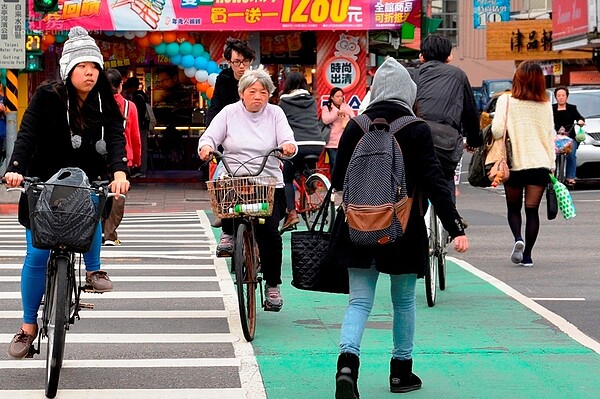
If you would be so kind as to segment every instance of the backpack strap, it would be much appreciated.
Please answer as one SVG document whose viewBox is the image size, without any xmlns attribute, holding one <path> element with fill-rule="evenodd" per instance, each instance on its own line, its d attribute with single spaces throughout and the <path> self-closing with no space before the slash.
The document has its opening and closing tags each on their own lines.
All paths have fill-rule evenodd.
<svg viewBox="0 0 600 399">
<path fill-rule="evenodd" d="M 126 98 L 125 100 L 124 107 L 124 115 L 123 113 L 124 119 L 123 126 L 125 130 L 127 123 L 129 106 L 129 102 Z"/>
<path fill-rule="evenodd" d="M 415 116 L 409 115 L 405 116 L 403 116 L 398 118 L 395 120 L 390 124 L 389 123 L 390 128 L 390 132 L 396 133 L 398 131 L 402 129 L 408 125 L 417 122 L 422 121 L 422 119 Z"/>
<path fill-rule="evenodd" d="M 370 126 L 372 122 L 370 118 L 366 115 L 362 114 L 353 118 L 354 120 L 365 134 L 369 131 L 369 126 Z"/>
</svg>

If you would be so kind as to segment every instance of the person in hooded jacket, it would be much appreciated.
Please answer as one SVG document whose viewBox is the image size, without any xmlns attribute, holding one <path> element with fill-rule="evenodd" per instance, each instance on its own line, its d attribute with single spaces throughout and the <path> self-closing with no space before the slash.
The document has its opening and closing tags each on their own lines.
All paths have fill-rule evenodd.
<svg viewBox="0 0 600 399">
<path fill-rule="evenodd" d="M 362 336 L 373 305 L 377 281 L 380 273 L 389 274 L 391 282 L 391 298 L 393 306 L 393 347 L 390 368 L 389 383 L 391 392 L 407 392 L 421 388 L 421 380 L 412 371 L 412 358 L 416 315 L 415 292 L 417 278 L 424 277 L 428 262 L 428 239 L 423 215 L 429 199 L 446 229 L 454 240 L 454 247 L 457 252 L 465 252 L 469 246 L 460 217 L 452 200 L 452 194 L 444 176 L 441 165 L 435 154 L 430 128 L 425 121 L 409 124 L 394 135 L 403 153 L 407 190 L 414 199 L 405 233 L 395 242 L 375 247 L 356 246 L 350 241 L 347 223 L 343 223 L 336 240 L 340 248 L 345 248 L 341 260 L 348 266 L 349 286 L 349 301 L 341 329 L 340 354 L 337 362 L 336 385 L 336 399 L 359 399 L 357 382 L 360 361 L 359 360 Z M 371 101 L 364 113 L 372 120 L 383 117 L 389 124 L 401 116 L 414 115 L 413 108 L 416 96 L 416 85 L 411 79 L 406 69 L 393 58 L 388 58 L 377 70 L 371 88 Z M 332 177 L 332 184 L 336 190 L 342 190 L 346 171 L 354 149 L 363 135 L 363 131 L 354 120 L 350 120 L 339 142 L 337 158 Z"/>
<path fill-rule="evenodd" d="M 285 186 L 287 216 L 282 227 L 282 231 L 293 229 L 295 225 L 299 223 L 299 218 L 295 206 L 295 195 L 293 181 L 297 172 L 301 172 L 307 169 L 314 169 L 316 161 L 307 163 L 305 157 L 312 154 L 318 158 L 326 144 L 318 127 L 317 108 L 316 100 L 309 91 L 308 85 L 304 75 L 298 72 L 291 72 L 285 79 L 284 88 L 280 98 L 279 105 L 283 110 L 294 133 L 294 137 L 298 146 L 298 153 L 290 160 L 285 162 L 283 168 L 283 174 Z"/>
</svg>

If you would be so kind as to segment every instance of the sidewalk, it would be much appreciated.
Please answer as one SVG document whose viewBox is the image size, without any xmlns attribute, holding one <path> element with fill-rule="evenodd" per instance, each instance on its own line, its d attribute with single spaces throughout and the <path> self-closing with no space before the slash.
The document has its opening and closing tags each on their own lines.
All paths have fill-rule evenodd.
<svg viewBox="0 0 600 399">
<path fill-rule="evenodd" d="M 414 356 L 414 371 L 423 379 L 423 389 L 407 394 L 391 394 L 388 385 L 392 315 L 388 278 L 380 277 L 375 305 L 363 338 L 359 384 L 362 399 L 372 399 L 400 397 L 459 399 L 471 398 L 552 399 L 600 397 L 600 355 L 580 344 L 536 313 L 487 282 L 459 266 L 462 260 L 448 264 L 448 288 L 439 292 L 436 307 L 427 307 L 423 280 L 417 281 L 417 328 Z M 283 281 L 284 308 L 279 314 L 259 311 L 256 338 L 252 342 L 265 385 L 268 398 L 278 399 L 319 398 L 333 398 L 335 369 L 338 351 L 339 331 L 347 301 L 346 295 L 316 293 L 297 290 L 291 286 L 290 252 L 286 250 L 284 254 Z M 285 234 L 284 247 L 289 250 L 289 235 Z M 212 229 L 218 238 L 220 231 Z"/>
</svg>

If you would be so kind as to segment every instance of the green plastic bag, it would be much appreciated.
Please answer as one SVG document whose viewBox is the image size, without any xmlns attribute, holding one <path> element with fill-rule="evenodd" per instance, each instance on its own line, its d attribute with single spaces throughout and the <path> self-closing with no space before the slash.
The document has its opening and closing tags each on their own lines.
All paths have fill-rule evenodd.
<svg viewBox="0 0 600 399">
<path fill-rule="evenodd" d="M 581 142 L 585 141 L 586 137 L 586 133 L 582 127 L 580 125 L 577 130 L 577 132 L 575 136 L 575 139 L 577 143 L 581 143 Z"/>
<path fill-rule="evenodd" d="M 554 188 L 558 204 L 558 208 L 563 216 L 567 220 L 576 216 L 576 211 L 571 194 L 567 188 L 564 184 L 558 181 L 554 175 L 549 175 Z"/>
</svg>

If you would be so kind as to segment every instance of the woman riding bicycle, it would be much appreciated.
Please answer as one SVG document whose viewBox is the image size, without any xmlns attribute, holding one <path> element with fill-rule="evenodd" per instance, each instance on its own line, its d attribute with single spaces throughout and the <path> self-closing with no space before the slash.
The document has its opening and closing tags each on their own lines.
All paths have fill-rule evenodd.
<svg viewBox="0 0 600 399">
<path fill-rule="evenodd" d="M 285 162 L 283 168 L 287 210 L 288 214 L 282 227 L 283 232 L 292 228 L 300 222 L 295 206 L 295 195 L 293 182 L 297 171 L 301 172 L 308 167 L 312 169 L 316 165 L 306 165 L 304 158 L 308 155 L 314 155 L 318 157 L 323 151 L 325 143 L 318 125 L 317 104 L 310 91 L 304 75 L 298 72 L 291 72 L 286 76 L 283 92 L 280 98 L 279 105 L 283 110 L 292 129 L 298 145 L 298 152 L 289 162 Z"/>
<path fill-rule="evenodd" d="M 6 184 L 9 188 L 19 187 L 25 175 L 37 177 L 45 181 L 63 167 L 79 167 L 88 175 L 90 180 L 105 180 L 112 174 L 111 190 L 117 194 L 126 194 L 130 185 L 127 179 L 127 161 L 123 128 L 123 119 L 112 93 L 111 85 L 101 71 L 103 64 L 102 54 L 94 41 L 82 27 L 73 27 L 70 32 L 60 60 L 60 71 L 61 81 L 44 82 L 37 88 L 24 115 L 5 176 Z M 22 326 L 11 342 L 8 353 L 13 358 L 22 358 L 26 356 L 37 334 L 37 315 L 45 288 L 45 270 L 50 251 L 34 248 L 32 242 L 27 198 L 22 194 L 19 204 L 19 221 L 26 229 L 27 249 L 21 276 L 21 291 L 24 313 Z M 86 269 L 86 282 L 97 292 L 112 291 L 112 283 L 105 272 L 100 271 L 101 225 L 99 222 L 90 251 L 83 255 Z"/>
<path fill-rule="evenodd" d="M 567 103 L 569 92 L 567 88 L 563 86 L 559 86 L 554 91 L 557 103 L 552 105 L 555 130 L 560 134 L 564 134 L 574 140 L 574 145 L 572 151 L 567 155 L 566 174 L 566 185 L 575 186 L 576 170 L 576 151 L 579 144 L 575 140 L 578 127 L 585 125 L 585 118 L 579 112 L 576 105 Z"/>
<path fill-rule="evenodd" d="M 266 153 L 277 147 L 282 148 L 284 157 L 292 157 L 297 153 L 297 147 L 293 133 L 282 110 L 276 105 L 268 104 L 268 98 L 275 88 L 269 75 L 262 66 L 255 70 L 247 70 L 239 81 L 238 88 L 240 95 L 240 101 L 226 106 L 216 116 L 199 140 L 198 151 L 200 158 L 205 161 L 209 159 L 213 150 L 222 145 L 224 155 L 231 169 L 239 175 L 252 174 L 258 169 Z M 272 216 L 265 218 L 265 223 L 257 225 L 256 233 L 261 260 L 261 268 L 266 284 L 267 299 L 265 305 L 265 310 L 279 311 L 284 303 L 280 291 L 283 242 L 278 230 L 279 223 L 285 214 L 286 207 L 283 177 L 279 160 L 273 156 L 268 161 L 261 175 L 277 177 Z M 217 256 L 231 256 L 233 249 L 233 219 L 222 219 L 222 233 L 217 250 Z M 224 167 L 221 172 L 225 173 Z"/>
</svg>

